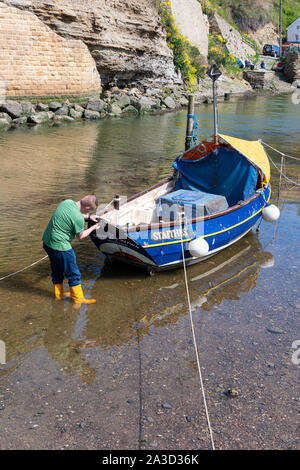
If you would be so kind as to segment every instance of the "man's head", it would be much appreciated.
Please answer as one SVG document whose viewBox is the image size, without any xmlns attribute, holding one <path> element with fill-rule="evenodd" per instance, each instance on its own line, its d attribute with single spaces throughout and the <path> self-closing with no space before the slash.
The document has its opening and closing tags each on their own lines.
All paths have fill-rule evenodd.
<svg viewBox="0 0 300 470">
<path fill-rule="evenodd" d="M 81 199 L 80 202 L 80 211 L 84 214 L 91 212 L 96 210 L 98 206 L 98 202 L 97 198 L 93 195 L 88 195 Z"/>
</svg>

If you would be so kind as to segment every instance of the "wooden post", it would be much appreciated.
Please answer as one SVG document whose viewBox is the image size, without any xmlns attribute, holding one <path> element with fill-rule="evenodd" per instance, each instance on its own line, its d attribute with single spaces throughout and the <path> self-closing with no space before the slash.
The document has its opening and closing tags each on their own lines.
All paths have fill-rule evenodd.
<svg viewBox="0 0 300 470">
<path fill-rule="evenodd" d="M 119 210 L 120 206 L 120 195 L 116 194 L 114 197 L 113 204 L 115 210 Z"/>
<path fill-rule="evenodd" d="M 189 95 L 188 111 L 187 120 L 186 136 L 185 145 L 185 149 L 186 151 L 190 149 L 193 136 L 193 131 L 194 121 L 192 117 L 191 117 L 194 113 L 194 97 L 193 95 Z"/>
</svg>

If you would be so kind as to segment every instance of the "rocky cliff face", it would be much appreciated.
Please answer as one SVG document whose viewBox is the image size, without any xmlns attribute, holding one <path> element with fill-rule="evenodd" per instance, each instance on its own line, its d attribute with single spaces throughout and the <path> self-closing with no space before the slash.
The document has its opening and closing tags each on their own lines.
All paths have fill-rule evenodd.
<svg viewBox="0 0 300 470">
<path fill-rule="evenodd" d="M 211 30 L 215 33 L 219 34 L 227 41 L 226 44 L 228 51 L 235 56 L 241 58 L 239 59 L 245 60 L 249 57 L 255 56 L 255 50 L 243 42 L 242 37 L 239 32 L 235 29 L 221 17 L 216 13 L 210 21 L 211 26 Z"/>
<path fill-rule="evenodd" d="M 86 44 L 96 63 L 103 84 L 114 83 L 119 86 L 138 83 L 155 85 L 156 80 L 160 86 L 175 83 L 181 83 L 181 78 L 175 73 L 172 54 L 166 43 L 165 34 L 162 28 L 154 0 L 30 0 L 0 0 L 0 3 L 4 3 L 33 13 L 60 36 L 69 39 L 80 39 Z"/>
</svg>

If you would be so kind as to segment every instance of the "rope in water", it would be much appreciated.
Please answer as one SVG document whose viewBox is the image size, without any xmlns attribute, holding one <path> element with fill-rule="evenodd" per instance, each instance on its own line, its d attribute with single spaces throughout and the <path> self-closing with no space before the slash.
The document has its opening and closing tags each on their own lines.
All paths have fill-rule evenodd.
<svg viewBox="0 0 300 470">
<path fill-rule="evenodd" d="M 1 278 L 0 277 L 0 281 L 4 280 L 5 279 L 15 275 L 30 268 L 31 267 L 39 263 L 49 257 L 48 256 L 47 254 L 45 257 L 41 258 L 41 259 L 36 261 L 28 266 L 25 267 L 15 272 L 5 276 Z"/>
<path fill-rule="evenodd" d="M 204 386 L 202 375 L 200 360 L 196 339 L 194 325 L 191 305 L 189 289 L 187 276 L 186 265 L 183 243 L 182 234 L 181 230 L 181 244 L 183 264 L 185 283 L 187 298 L 189 309 L 189 314 L 192 332 L 193 341 L 195 349 L 199 377 L 201 388 L 204 404 L 207 423 L 209 431 L 212 449 L 215 450 L 215 446 L 214 441 L 212 428 L 210 423 L 210 419 L 209 415 Z"/>
<path fill-rule="evenodd" d="M 33 266 L 39 263 L 49 257 L 47 255 L 42 258 L 23 268 L 17 271 L 0 278 L 0 282 L 1 281 L 8 278 L 13 276 L 28 269 Z M 104 207 L 103 211 L 105 211 L 110 204 L 112 204 L 113 200 L 112 200 Z"/>
</svg>

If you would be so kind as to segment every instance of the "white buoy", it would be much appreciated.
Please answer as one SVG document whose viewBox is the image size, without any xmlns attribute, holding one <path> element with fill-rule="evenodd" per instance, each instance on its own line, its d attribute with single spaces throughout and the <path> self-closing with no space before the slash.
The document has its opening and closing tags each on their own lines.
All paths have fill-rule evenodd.
<svg viewBox="0 0 300 470">
<path fill-rule="evenodd" d="M 197 238 L 193 240 L 188 244 L 187 248 L 193 257 L 204 257 L 208 255 L 209 251 L 209 246 L 205 239 L 201 238 Z"/>
<path fill-rule="evenodd" d="M 278 219 L 280 215 L 280 211 L 278 207 L 272 204 L 270 204 L 263 209 L 262 214 L 264 220 L 268 222 L 274 222 Z"/>
<path fill-rule="evenodd" d="M 263 252 L 262 254 L 262 258 L 260 262 L 260 266 L 265 269 L 272 268 L 275 264 L 275 260 L 273 254 L 269 252 Z"/>
</svg>

